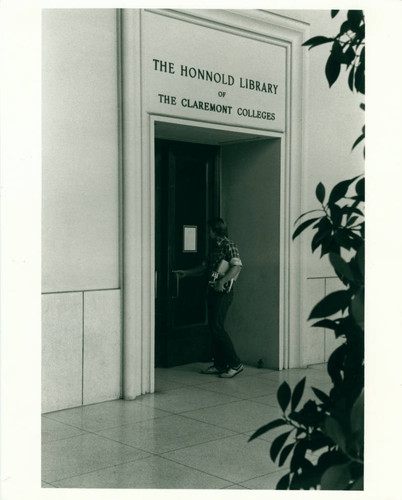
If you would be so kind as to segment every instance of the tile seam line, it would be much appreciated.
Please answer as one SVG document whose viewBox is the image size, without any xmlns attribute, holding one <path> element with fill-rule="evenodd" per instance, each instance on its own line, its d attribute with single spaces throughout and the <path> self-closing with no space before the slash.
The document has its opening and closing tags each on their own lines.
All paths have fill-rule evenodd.
<svg viewBox="0 0 402 500">
<path fill-rule="evenodd" d="M 104 470 L 111 469 L 117 466 L 123 465 L 151 458 L 151 453 L 148 455 L 150 456 L 142 457 L 132 460 L 131 458 L 130 460 L 126 462 L 116 463 L 88 471 L 83 473 L 77 474 L 71 475 L 73 476 L 64 477 L 59 479 L 53 480 L 52 479 L 53 483 L 67 480 L 83 476 Z M 52 484 L 52 483 L 44 479 L 41 481 L 48 483 L 48 484 Z M 60 488 L 59 486 L 55 486 L 56 488 Z"/>
<path fill-rule="evenodd" d="M 48 441 L 43 444 L 52 443 L 59 441 L 63 441 L 64 439 L 68 439 L 81 436 L 84 434 L 94 434 L 101 437 L 106 437 L 99 433 L 101 432 L 119 428 L 120 427 L 125 427 L 131 425 L 139 424 L 143 422 L 146 422 L 150 420 L 156 420 L 162 418 L 170 417 L 175 414 L 170 415 L 162 415 L 158 417 L 148 418 L 150 419 L 139 420 L 130 424 L 125 424 L 115 425 L 112 427 L 105 427 L 101 429 L 91 430 L 81 428 L 83 427 L 78 427 L 74 425 L 68 424 L 60 420 L 56 420 L 52 419 L 52 421 L 60 424 L 67 425 L 73 429 L 76 429 L 82 431 L 82 434 L 79 434 L 76 436 L 69 436 L 57 439 L 53 439 L 52 441 Z"/>
<path fill-rule="evenodd" d="M 128 447 L 148 454 L 148 456 L 142 457 L 135 459 L 130 459 L 126 461 L 115 463 L 114 464 L 92 470 L 85 473 L 56 479 L 55 482 L 62 481 L 104 470 L 110 469 L 117 466 L 148 459 L 152 457 L 157 457 L 165 459 L 184 467 L 188 468 L 219 479 L 234 484 L 240 484 L 229 480 L 209 473 L 197 468 L 189 466 L 171 458 L 166 456 L 166 454 L 209 443 L 221 440 L 222 439 L 228 439 L 242 435 L 247 436 L 245 433 L 240 433 L 227 429 L 235 433 L 231 436 L 227 436 L 204 442 L 191 445 L 161 453 L 152 452 L 144 449 L 132 446 L 132 445 L 101 436 L 94 433 L 88 432 L 88 434 L 94 434 L 98 436 Z M 247 481 L 268 475 L 269 473 L 244 480 Z M 53 484 L 44 479 L 43 482 L 48 482 L 48 484 Z"/>
<path fill-rule="evenodd" d="M 233 435 L 221 437 L 211 440 L 200 443 L 193 444 L 177 449 L 160 453 L 157 455 L 164 458 L 168 458 L 169 457 L 164 456 L 170 453 L 175 453 L 176 451 L 180 451 L 193 448 L 207 444 L 217 442 L 222 440 L 226 440 L 239 437 L 241 436 L 245 436 L 246 438 L 246 435 L 240 432 L 232 431 Z"/>
<path fill-rule="evenodd" d="M 165 453 L 173 452 L 185 449 L 190 447 L 217 441 L 223 439 L 237 436 L 239 434 L 234 431 L 230 431 L 236 433 L 231 436 L 226 436 L 208 440 L 174 449 L 163 452 L 162 453 L 150 451 L 140 447 L 102 435 L 95 432 L 87 432 L 87 434 L 93 435 L 121 445 L 126 446 L 135 450 L 140 451 L 154 455 L 160 457 Z M 224 429 L 227 430 L 231 429 Z M 217 427 L 219 426 L 214 426 Z M 135 461 L 137 460 L 132 460 Z"/>
<path fill-rule="evenodd" d="M 223 436 L 212 439 L 194 444 L 192 444 L 178 448 L 159 453 L 157 452 L 153 452 L 140 448 L 134 446 L 115 439 L 104 436 L 95 432 L 88 432 L 88 434 L 94 434 L 99 437 L 103 437 L 112 441 L 122 444 L 154 454 L 161 457 L 164 453 L 168 453 L 179 450 L 184 449 L 206 443 L 214 442 L 223 439 L 238 436 L 244 433 L 231 429 L 217 425 L 191 418 L 192 417 L 185 417 L 189 420 L 192 420 L 218 429 L 228 431 L 233 434 L 230 436 Z M 180 415 L 173 415 L 176 416 L 182 416 Z"/>
<path fill-rule="evenodd" d="M 244 483 L 247 483 L 248 481 L 252 481 L 256 479 L 262 478 L 281 472 L 285 475 L 288 472 L 283 471 L 280 469 L 273 471 L 266 474 L 259 475 L 252 478 L 248 479 L 243 482 L 239 483 L 235 483 L 240 486 L 244 486 Z M 271 489 L 269 488 L 261 488 L 262 490 L 266 490 L 270 491 Z M 260 490 L 260 488 L 251 488 L 249 489 L 256 490 Z M 271 490 L 273 491 L 277 491 L 274 489 Z"/>
<path fill-rule="evenodd" d="M 283 472 L 285 474 L 287 473 L 281 469 L 283 468 L 279 468 L 279 466 L 278 465 L 278 469 L 267 473 L 265 474 L 258 475 L 251 478 L 245 481 L 247 481 L 252 480 L 267 476 L 275 474 L 279 472 Z M 281 466 L 285 469 L 287 468 L 285 467 Z"/>
<path fill-rule="evenodd" d="M 212 426 L 210 427 L 215 427 L 219 429 L 226 430 L 233 434 L 229 436 L 218 437 L 214 439 L 208 439 L 208 440 L 174 449 L 163 452 L 153 452 L 118 440 L 98 434 L 95 432 L 88 432 L 88 434 L 92 434 L 119 444 L 121 444 L 140 451 L 146 452 L 156 456 L 162 457 L 164 454 L 178 451 L 200 445 L 215 442 L 220 440 L 239 436 L 244 434 L 242 432 L 234 431 L 231 429 L 223 428 L 219 426 L 213 424 L 209 424 L 204 422 L 199 422 Z"/>
<path fill-rule="evenodd" d="M 209 476 L 213 477 L 232 484 L 233 486 L 233 481 L 217 476 L 208 472 L 206 472 L 200 469 L 198 469 L 187 464 L 184 464 L 173 459 L 169 457 L 163 456 L 163 454 L 157 456 L 159 456 L 159 457 L 181 466 L 191 469 L 206 475 Z M 169 453 L 171 452 L 167 452 L 165 453 Z M 196 446 L 198 445 L 193 445 Z"/>
<path fill-rule="evenodd" d="M 49 445 L 53 443 L 58 443 L 56 442 L 64 441 L 71 438 L 82 437 L 84 433 L 85 434 L 90 434 L 86 431 L 82 431 L 82 432 L 83 433 L 72 436 L 65 437 L 49 440 L 42 443 L 44 445 Z"/>
<path fill-rule="evenodd" d="M 53 291 L 41 292 L 41 296 L 48 295 L 68 294 L 79 293 L 91 293 L 98 292 L 117 291 L 121 291 L 121 288 L 118 288 L 115 287 L 111 288 L 103 288 L 87 289 L 67 290 Z"/>
<path fill-rule="evenodd" d="M 122 424 L 111 427 L 107 427 L 100 429 L 93 430 L 83 429 L 82 427 L 78 427 L 75 425 L 69 424 L 57 419 L 52 419 L 48 419 L 51 420 L 78 430 L 80 430 L 84 433 L 91 434 L 97 434 L 97 433 L 111 429 L 113 429 L 130 425 L 135 425 L 135 424 L 147 421 L 163 418 L 165 418 L 176 414 L 172 413 L 172 414 L 158 416 L 156 417 L 146 418 L 142 420 L 136 421 L 131 424 Z M 77 436 L 70 436 L 68 437 L 55 440 L 53 441 L 59 441 L 59 440 L 72 438 Z"/>
<path fill-rule="evenodd" d="M 211 390 L 206 390 L 204 391 L 210 393 L 207 395 L 215 395 L 219 394 L 220 396 L 224 396 L 241 400 L 245 398 L 241 397 L 240 397 L 224 393 Z M 141 405 L 154 407 L 157 409 L 162 409 L 163 411 L 163 408 L 159 408 L 156 406 L 150 405 L 144 402 L 142 402 L 138 401 L 138 404 L 142 404 Z M 178 389 L 171 389 L 173 390 L 166 391 L 164 394 L 172 394 Z M 160 394 L 162 393 L 155 393 L 151 395 L 158 397 L 158 394 L 162 395 Z M 212 406 L 218 406 L 223 403 L 214 404 L 216 403 L 212 404 Z M 189 389 L 189 387 L 188 386 L 183 389 Z M 210 407 L 210 405 L 206 405 L 205 407 Z"/>
<path fill-rule="evenodd" d="M 177 415 L 173 413 L 171 414 L 158 416 L 156 417 L 142 419 L 131 423 L 126 423 L 118 425 L 111 427 L 107 427 L 100 429 L 89 431 L 85 431 L 89 433 L 98 435 L 102 437 L 106 437 L 99 434 L 99 433 L 104 431 L 116 429 L 120 427 L 125 427 L 132 426 L 145 422 L 157 420 L 162 419 L 173 416 Z"/>
<path fill-rule="evenodd" d="M 127 461 L 121 462 L 116 463 L 95 469 L 89 471 L 82 474 L 75 474 L 72 476 L 64 477 L 59 479 L 53 480 L 54 482 L 63 481 L 83 476 L 104 470 L 111 469 L 118 466 L 141 461 L 156 457 L 159 458 L 163 458 L 163 459 L 173 463 L 196 471 L 209 476 L 217 478 L 230 483 L 234 483 L 232 481 L 222 478 L 188 465 L 187 464 L 183 464 L 171 458 L 164 456 L 165 453 L 171 453 L 195 446 L 212 442 L 217 441 L 222 438 L 217 439 L 213 440 L 188 446 L 174 450 L 167 451 L 163 453 L 152 452 L 141 448 L 136 448 L 130 445 L 125 445 L 136 450 L 141 451 L 148 454 L 148 456 L 142 457 L 135 459 L 131 459 Z M 109 440 L 120 444 L 126 444 L 116 440 L 111 439 Z M 47 483 L 52 485 L 52 483 L 43 479 L 42 481 Z M 233 436 L 226 436 L 229 437 L 235 437 Z"/>
<path fill-rule="evenodd" d="M 204 409 L 210 409 L 225 405 L 226 404 L 234 403 L 238 402 L 243 401 L 243 399 L 239 399 L 236 401 L 232 401 L 224 403 L 215 404 L 210 406 L 204 406 L 197 408 L 188 409 L 180 411 L 175 411 L 175 412 L 161 408 L 152 406 L 149 406 L 150 408 L 154 408 L 161 411 L 167 411 L 171 412 L 172 415 L 177 415 L 179 416 L 186 412 L 203 410 Z M 144 406 L 147 406 L 145 403 Z"/>
<path fill-rule="evenodd" d="M 268 403 L 264 403 L 257 401 L 256 401 L 253 399 L 245 400 L 245 401 L 252 402 L 253 402 L 260 405 L 260 406 L 264 406 L 266 407 L 279 409 L 279 404 L 275 405 Z M 261 397 L 265 397 L 263 396 L 259 396 L 256 398 Z M 278 418 L 281 416 L 280 414 Z"/>
<path fill-rule="evenodd" d="M 194 389 L 196 389 L 204 391 L 211 393 L 224 395 L 228 396 L 227 392 L 222 392 L 222 389 L 214 389 L 210 388 L 210 389 L 203 387 L 198 386 L 194 386 Z M 243 396 L 239 396 L 229 395 L 232 397 L 237 397 L 241 399 L 244 399 Z M 171 392 L 179 389 L 173 389 L 169 391 L 166 392 Z M 192 386 L 186 386 L 186 388 L 190 388 Z M 260 377 L 258 376 L 254 376 L 254 378 Z M 253 376 L 248 376 L 251 377 Z"/>
<path fill-rule="evenodd" d="M 111 438 L 109 438 L 99 434 L 98 435 L 96 431 L 86 431 L 86 430 L 82 432 L 84 433 L 75 436 L 71 436 L 58 439 L 45 443 L 43 444 L 48 445 L 62 441 L 65 441 L 69 439 L 81 438 L 82 440 L 83 435 L 88 436 L 94 436 L 126 446 L 136 449 L 139 451 L 146 451 L 128 444 L 117 441 Z"/>
<path fill-rule="evenodd" d="M 234 435 L 242 435 L 246 433 L 248 431 L 240 431 L 232 429 L 228 427 L 224 427 L 224 426 L 213 423 L 207 422 L 206 421 L 197 419 L 197 418 L 184 415 L 179 415 L 190 420 L 193 420 L 197 422 L 207 424 L 213 427 L 215 427 L 219 429 L 231 431 L 233 434 L 234 432 L 233 436 L 226 436 L 229 437 L 234 437 Z M 218 438 L 214 440 L 212 441 L 215 441 L 223 438 Z"/>
<path fill-rule="evenodd" d="M 221 406 L 227 406 L 236 404 L 240 402 L 247 401 L 247 402 L 252 401 L 252 398 L 246 398 L 244 399 L 240 399 L 237 401 L 231 401 L 224 403 L 219 404 L 212 407 L 203 407 L 198 409 L 190 410 L 185 410 L 184 412 L 180 413 L 178 414 L 185 417 L 187 412 L 188 413 L 195 411 L 199 411 L 204 409 L 208 410 L 212 408 L 217 408 Z M 261 396 L 257 396 L 255 397 L 259 397 Z M 263 394 L 262 398 L 264 396 Z"/>
<path fill-rule="evenodd" d="M 41 417 L 51 421 L 54 422 L 61 423 L 59 424 L 65 425 L 72 428 L 72 429 L 76 429 L 83 430 L 82 428 L 78 427 L 75 425 L 71 424 L 58 420 L 54 418 L 43 415 Z"/>
<path fill-rule="evenodd" d="M 250 396 L 245 397 L 243 396 L 237 396 L 223 392 L 220 392 L 212 390 L 207 390 L 212 394 L 217 394 L 221 396 L 232 397 L 230 398 L 235 398 L 240 401 L 250 399 Z M 257 394 L 251 397 L 258 397 L 266 395 L 271 395 L 268 393 L 260 393 L 262 394 Z M 225 403 L 221 403 L 217 405 L 212 405 L 213 408 L 213 406 L 219 406 L 222 404 L 227 404 Z M 206 409 L 212 406 L 205 406 Z M 234 401 L 232 402 L 237 402 L 235 401 Z"/>
<path fill-rule="evenodd" d="M 197 469 L 186 464 L 182 464 L 182 463 L 169 457 L 166 457 L 162 455 L 160 457 L 178 464 L 195 470 L 204 474 L 210 475 L 211 476 L 222 480 L 227 482 L 232 483 L 231 486 L 234 484 L 240 484 L 238 483 L 234 483 L 232 480 L 225 478 L 220 477 L 200 469 Z M 254 477 L 250 479 L 245 479 L 244 482 L 255 478 Z M 263 474 L 262 476 L 266 475 L 267 474 Z M 278 471 L 274 471 L 272 472 L 276 472 Z M 256 476 L 259 477 L 261 476 Z"/>
<path fill-rule="evenodd" d="M 232 438 L 233 437 L 237 437 L 238 435 L 236 432 L 232 431 L 234 433 L 230 436 L 222 436 L 218 438 L 213 439 L 209 439 L 209 440 L 191 444 L 163 452 L 155 452 L 155 455 L 161 458 L 167 458 L 164 454 L 173 453 L 202 445 L 207 444 L 213 443 L 222 439 Z"/>
<path fill-rule="evenodd" d="M 188 468 L 195 471 L 230 483 L 234 484 L 232 481 L 222 478 L 188 465 L 179 462 L 175 460 L 157 453 L 151 452 L 145 450 L 139 449 L 139 451 L 143 451 L 149 454 L 147 456 L 132 460 L 132 459 L 126 462 L 121 462 L 110 465 L 89 471 L 82 474 L 78 474 L 58 479 L 52 481 L 56 482 L 63 481 L 83 476 L 104 470 L 111 469 L 115 467 L 123 465 L 147 460 L 151 458 L 161 458 L 168 461 L 180 466 Z M 52 483 L 43 479 L 42 482 L 46 482 L 48 484 L 52 484 Z M 171 452 L 178 451 L 176 450 L 172 450 Z M 169 451 L 164 453 L 170 453 Z M 59 486 L 54 486 L 57 488 Z"/>
</svg>

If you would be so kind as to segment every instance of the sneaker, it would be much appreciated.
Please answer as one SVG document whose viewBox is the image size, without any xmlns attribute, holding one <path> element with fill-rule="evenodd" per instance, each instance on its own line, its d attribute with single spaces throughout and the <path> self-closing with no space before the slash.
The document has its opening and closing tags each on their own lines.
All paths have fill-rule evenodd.
<svg viewBox="0 0 402 500">
<path fill-rule="evenodd" d="M 222 378 L 231 378 L 238 374 L 238 373 L 242 372 L 244 368 L 243 364 L 241 364 L 237 367 L 233 368 L 229 368 L 224 372 L 219 375 Z"/>
<path fill-rule="evenodd" d="M 202 375 L 203 374 L 212 375 L 218 375 L 222 374 L 227 370 L 225 369 L 219 369 L 213 365 L 201 370 Z"/>
</svg>

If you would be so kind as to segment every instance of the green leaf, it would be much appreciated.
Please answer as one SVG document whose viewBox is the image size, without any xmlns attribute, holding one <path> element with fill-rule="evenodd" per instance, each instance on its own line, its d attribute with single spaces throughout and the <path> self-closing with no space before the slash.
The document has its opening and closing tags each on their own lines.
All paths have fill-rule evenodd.
<svg viewBox="0 0 402 500">
<path fill-rule="evenodd" d="M 342 181 L 336 184 L 332 190 L 330 194 L 328 203 L 331 204 L 335 203 L 339 200 L 345 196 L 349 188 L 349 186 L 360 176 L 357 176 L 351 179 Z"/>
<path fill-rule="evenodd" d="M 354 216 L 350 217 L 347 221 L 347 227 L 349 227 L 349 228 L 354 225 L 354 224 L 358 219 L 358 217 L 357 216 Z"/>
<path fill-rule="evenodd" d="M 300 411 L 292 412 L 289 415 L 289 419 L 290 419 L 305 427 L 308 430 L 309 426 L 316 425 L 322 420 L 322 416 L 318 410 L 317 404 L 315 401 L 309 400 L 309 403 L 313 403 L 316 407 L 310 408 L 306 407 L 307 402 Z"/>
<path fill-rule="evenodd" d="M 321 320 L 311 325 L 313 327 L 317 327 L 324 328 L 328 329 L 335 330 L 338 328 L 338 324 L 335 321 L 327 319 L 323 319 L 325 320 Z"/>
<path fill-rule="evenodd" d="M 292 239 L 293 240 L 302 232 L 308 227 L 313 224 L 313 223 L 319 219 L 319 217 L 316 217 L 305 221 L 297 227 L 293 234 Z"/>
<path fill-rule="evenodd" d="M 365 139 L 365 135 L 363 132 L 356 140 L 353 145 L 352 148 L 352 150 L 361 142 Z"/>
<path fill-rule="evenodd" d="M 317 464 L 318 468 L 322 470 L 328 469 L 330 466 L 345 464 L 346 462 L 345 457 L 343 453 L 335 449 L 330 450 L 332 451 L 327 451 L 320 455 Z"/>
<path fill-rule="evenodd" d="M 348 229 L 344 228 L 338 228 L 338 230 L 334 233 L 334 237 L 335 239 L 339 244 L 339 245 L 348 250 L 352 248 L 352 231 Z"/>
<path fill-rule="evenodd" d="M 334 204 L 330 204 L 331 218 L 334 226 L 337 227 L 341 226 L 342 222 L 343 215 L 343 211 L 338 205 Z"/>
<path fill-rule="evenodd" d="M 351 28 L 356 33 L 363 19 L 363 12 L 360 10 L 349 10 L 347 14 L 347 18 L 350 24 Z"/>
<path fill-rule="evenodd" d="M 303 440 L 299 440 L 296 445 L 293 454 L 291 462 L 290 467 L 291 472 L 296 472 L 305 462 L 305 454 L 307 450 L 306 444 Z"/>
<path fill-rule="evenodd" d="M 357 67 L 356 71 L 355 72 L 355 87 L 357 91 L 363 94 L 365 94 L 365 69 L 364 64 L 360 63 Z"/>
<path fill-rule="evenodd" d="M 327 61 L 325 68 L 325 74 L 330 88 L 334 83 L 335 83 L 340 73 L 341 68 L 341 64 L 338 59 L 337 56 L 332 53 L 331 53 Z"/>
<path fill-rule="evenodd" d="M 339 10 L 331 10 L 331 17 L 332 19 L 336 17 L 335 16 L 339 13 Z"/>
<path fill-rule="evenodd" d="M 330 253 L 329 256 L 330 262 L 339 278 L 343 281 L 345 277 L 349 282 L 354 281 L 354 275 L 352 270 L 347 262 L 339 255 L 334 253 Z"/>
<path fill-rule="evenodd" d="M 322 36 L 316 36 L 311 38 L 302 44 L 302 46 L 310 46 L 310 48 L 309 50 L 314 47 L 327 43 L 331 42 L 335 39 Z"/>
<path fill-rule="evenodd" d="M 329 396 L 322 391 L 316 388 L 312 387 L 312 389 L 315 394 L 323 403 L 327 404 L 331 401 L 330 400 Z"/>
<path fill-rule="evenodd" d="M 317 212 L 321 212 L 322 214 L 323 210 L 319 209 L 313 209 L 315 210 L 311 210 L 300 215 L 296 220 L 294 224 L 295 226 L 299 220 L 305 216 L 311 213 Z"/>
<path fill-rule="evenodd" d="M 324 202 L 325 196 L 325 189 L 324 185 L 321 182 L 317 185 L 316 190 L 316 196 L 318 200 L 321 204 Z"/>
<path fill-rule="evenodd" d="M 359 335 L 359 337 L 361 333 L 361 329 L 357 326 L 355 321 L 353 317 L 350 315 L 347 316 L 339 319 L 339 330 L 345 332 L 349 335 L 354 335 L 352 336 Z"/>
<path fill-rule="evenodd" d="M 356 192 L 360 198 L 364 201 L 365 197 L 365 179 L 363 178 L 359 180 L 356 185 Z"/>
<path fill-rule="evenodd" d="M 346 437 L 342 427 L 340 423 L 335 418 L 331 416 L 327 416 L 324 422 L 323 428 L 323 432 L 334 441 L 335 445 L 336 443 L 344 453 L 346 449 Z"/>
<path fill-rule="evenodd" d="M 358 433 L 363 435 L 364 429 L 364 389 L 363 389 L 353 405 L 351 412 L 350 423 L 352 433 Z"/>
<path fill-rule="evenodd" d="M 364 288 L 361 288 L 354 297 L 351 302 L 351 313 L 356 322 L 360 327 L 362 329 L 364 329 Z"/>
<path fill-rule="evenodd" d="M 365 249 L 363 245 L 362 247 L 360 247 L 356 254 L 356 261 L 358 265 L 360 271 L 363 277 L 365 273 Z"/>
<path fill-rule="evenodd" d="M 304 390 L 306 378 L 305 376 L 303 379 L 298 382 L 293 391 L 292 397 L 291 400 L 291 411 L 294 411 L 299 403 L 302 397 Z"/>
<path fill-rule="evenodd" d="M 323 298 L 312 310 L 308 319 L 321 318 L 329 316 L 336 313 L 336 312 L 343 311 L 349 306 L 350 300 L 350 292 L 347 290 L 341 290 L 332 293 Z"/>
<path fill-rule="evenodd" d="M 356 204 L 360 203 L 360 200 L 356 200 L 353 206 L 347 207 L 345 208 L 345 212 L 349 214 L 356 214 L 361 216 L 364 217 L 364 213 L 358 208 L 357 208 Z"/>
<path fill-rule="evenodd" d="M 344 34 L 351 29 L 351 27 L 349 21 L 344 21 L 346 22 L 343 22 L 340 28 L 340 32 L 338 36 L 340 35 L 340 36 Z"/>
<path fill-rule="evenodd" d="M 355 481 L 350 489 L 351 490 L 363 490 L 364 488 L 363 479 L 363 475 L 356 480 Z"/>
<path fill-rule="evenodd" d="M 273 429 L 287 424 L 285 420 L 281 418 L 270 422 L 267 424 L 261 427 L 256 431 L 254 433 L 249 439 L 248 442 L 249 442 L 255 439 L 265 433 Z"/>
<path fill-rule="evenodd" d="M 350 46 L 349 47 L 345 53 L 345 61 L 348 67 L 352 63 L 356 56 L 354 49 Z"/>
<path fill-rule="evenodd" d="M 312 250 L 313 254 L 315 250 L 319 247 L 322 242 L 323 239 L 331 234 L 331 231 L 329 231 L 325 233 L 315 233 L 317 234 L 313 237 L 311 245 Z"/>
<path fill-rule="evenodd" d="M 288 473 L 280 479 L 276 486 L 276 490 L 286 490 L 289 488 L 290 480 L 290 473 Z"/>
<path fill-rule="evenodd" d="M 348 84 L 351 91 L 353 92 L 354 86 L 355 68 L 355 66 L 352 66 L 352 67 L 350 70 L 348 78 Z"/>
<path fill-rule="evenodd" d="M 363 47 L 361 52 L 360 55 L 360 60 L 364 67 L 365 63 L 365 47 Z"/>
<path fill-rule="evenodd" d="M 315 250 L 326 238 L 331 237 L 332 229 L 332 225 L 330 221 L 327 217 L 323 217 L 319 222 L 318 226 L 318 230 L 316 234 L 313 238 L 311 244 L 312 252 L 316 251 Z"/>
<path fill-rule="evenodd" d="M 346 490 L 348 486 L 349 482 L 351 478 L 350 472 L 348 464 L 344 464 L 331 467 L 325 471 L 321 478 L 321 490 Z"/>
<path fill-rule="evenodd" d="M 345 64 L 345 56 L 343 52 L 342 46 L 336 38 L 333 43 L 330 56 L 332 56 L 334 60 L 335 62 L 335 60 L 341 64 Z"/>
<path fill-rule="evenodd" d="M 286 441 L 292 431 L 288 431 L 288 432 L 282 434 L 275 438 L 275 439 L 272 443 L 270 450 L 270 457 L 274 463 L 279 453 Z"/>
<path fill-rule="evenodd" d="M 361 24 L 359 28 L 357 33 L 359 41 L 360 42 L 364 41 L 365 37 L 365 23 Z"/>
<path fill-rule="evenodd" d="M 342 380 L 341 372 L 343 369 L 344 362 L 347 354 L 347 347 L 346 343 L 343 343 L 332 352 L 328 360 L 327 370 L 330 377 L 334 385 L 339 384 Z"/>
<path fill-rule="evenodd" d="M 323 448 L 327 448 L 333 446 L 333 443 L 331 439 L 326 436 L 320 431 L 315 431 L 310 435 L 310 439 L 307 442 L 307 449 L 313 451 L 313 452 L 319 450 Z"/>
<path fill-rule="evenodd" d="M 277 394 L 277 399 L 280 406 L 283 412 L 285 412 L 289 404 L 291 397 L 291 390 L 287 382 L 285 380 L 280 386 L 278 389 Z"/>
<path fill-rule="evenodd" d="M 280 455 L 278 464 L 281 468 L 282 467 L 290 453 L 294 447 L 296 443 L 290 443 L 284 447 Z"/>
</svg>

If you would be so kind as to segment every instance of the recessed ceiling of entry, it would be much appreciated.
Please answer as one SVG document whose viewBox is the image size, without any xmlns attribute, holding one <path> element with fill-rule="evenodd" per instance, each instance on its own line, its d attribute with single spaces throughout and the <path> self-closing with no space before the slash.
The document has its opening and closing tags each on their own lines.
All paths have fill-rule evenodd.
<svg viewBox="0 0 402 500">
<path fill-rule="evenodd" d="M 265 135 L 258 135 L 254 133 L 248 133 L 232 130 L 226 130 L 203 127 L 191 126 L 174 123 L 162 122 L 155 122 L 155 138 L 187 142 L 217 145 L 242 141 L 248 141 L 265 139 L 266 140 L 270 138 Z"/>
</svg>

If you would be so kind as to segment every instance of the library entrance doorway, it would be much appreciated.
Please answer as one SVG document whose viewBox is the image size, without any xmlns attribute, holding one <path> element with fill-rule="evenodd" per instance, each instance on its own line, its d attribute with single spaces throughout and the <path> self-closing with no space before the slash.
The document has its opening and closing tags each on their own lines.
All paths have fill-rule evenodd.
<svg viewBox="0 0 402 500">
<path fill-rule="evenodd" d="M 225 323 L 240 357 L 247 364 L 279 369 L 283 366 L 283 325 L 281 315 L 281 194 L 282 142 L 280 137 L 256 135 L 244 132 L 215 130 L 156 123 L 154 151 L 155 179 L 155 293 L 154 356 L 155 366 L 166 367 L 211 360 L 206 307 L 206 283 L 203 277 L 178 280 L 173 270 L 193 268 L 204 260 L 209 248 L 207 221 L 214 216 L 221 216 L 228 225 L 229 236 L 238 245 L 243 265 L 243 270 L 235 286 L 235 298 Z"/>
</svg>

